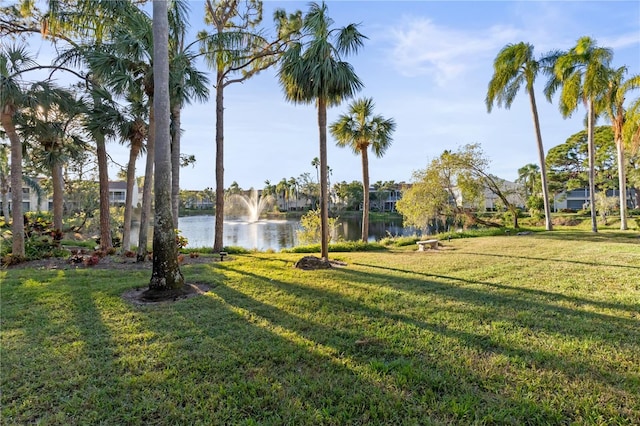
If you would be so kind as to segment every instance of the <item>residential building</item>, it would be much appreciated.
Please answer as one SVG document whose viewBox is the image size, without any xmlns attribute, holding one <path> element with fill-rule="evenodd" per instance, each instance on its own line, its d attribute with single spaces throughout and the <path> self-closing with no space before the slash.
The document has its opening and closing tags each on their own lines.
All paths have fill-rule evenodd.
<svg viewBox="0 0 640 426">
<path fill-rule="evenodd" d="M 553 206 L 553 211 L 559 211 L 565 209 L 577 210 L 588 209 L 590 200 L 589 188 L 580 188 L 554 195 Z M 636 198 L 635 189 L 628 187 L 626 197 L 628 208 L 638 208 L 635 204 Z M 609 197 L 618 197 L 620 194 L 616 188 L 612 190 L 607 190 L 605 194 Z"/>
</svg>

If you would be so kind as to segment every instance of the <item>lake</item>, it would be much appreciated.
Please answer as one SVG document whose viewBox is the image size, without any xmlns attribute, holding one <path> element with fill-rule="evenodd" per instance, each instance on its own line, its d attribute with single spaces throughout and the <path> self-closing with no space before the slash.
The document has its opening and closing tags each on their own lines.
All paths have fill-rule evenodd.
<svg viewBox="0 0 640 426">
<path fill-rule="evenodd" d="M 249 249 L 256 249 L 262 251 L 270 249 L 277 251 L 283 248 L 295 247 L 298 243 L 296 232 L 301 228 L 299 220 L 290 219 L 286 220 L 262 220 L 252 223 L 240 219 L 238 220 L 225 220 L 223 234 L 223 246 L 237 246 Z M 187 248 L 213 247 L 215 216 L 187 216 L 179 218 L 179 229 L 188 242 Z M 389 235 L 410 235 L 414 233 L 413 229 L 403 228 L 401 219 L 393 219 L 382 222 L 372 222 L 369 226 L 369 241 L 376 241 Z M 338 220 L 337 233 L 339 238 L 349 241 L 355 241 L 360 239 L 362 218 L 341 218 Z M 138 227 L 132 225 L 132 245 L 137 245 Z"/>
</svg>

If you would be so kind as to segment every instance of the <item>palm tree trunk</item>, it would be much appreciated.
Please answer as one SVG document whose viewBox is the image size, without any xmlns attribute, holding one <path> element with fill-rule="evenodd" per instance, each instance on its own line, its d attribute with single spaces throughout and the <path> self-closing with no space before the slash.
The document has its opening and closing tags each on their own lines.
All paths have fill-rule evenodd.
<svg viewBox="0 0 640 426">
<path fill-rule="evenodd" d="M 140 151 L 142 141 L 132 141 L 127 169 L 127 176 L 125 200 L 123 232 L 122 251 L 124 252 L 130 250 L 131 227 L 131 220 L 133 207 L 132 203 L 133 195 L 133 190 L 135 179 L 136 160 Z"/>
<path fill-rule="evenodd" d="M 328 261 L 328 239 L 329 235 L 328 224 L 328 215 L 327 166 L 326 125 L 326 100 L 321 97 L 318 100 L 318 112 L 320 163 L 320 202 L 321 224 L 321 258 Z"/>
<path fill-rule="evenodd" d="M 363 186 L 363 192 L 364 198 L 363 203 L 362 226 L 362 240 L 365 244 L 368 240 L 369 218 L 370 203 L 369 198 L 369 182 L 368 159 L 368 150 L 366 146 L 365 148 L 361 150 L 362 158 Z"/>
<path fill-rule="evenodd" d="M 213 251 L 217 253 L 223 250 L 223 234 L 224 212 L 224 154 L 223 150 L 224 146 L 224 106 L 223 108 L 224 96 L 223 77 L 221 71 L 218 71 L 218 75 L 216 87 L 216 156 L 215 160 L 216 166 L 216 182 L 215 225 L 214 244 Z"/>
<path fill-rule="evenodd" d="M 96 134 L 96 149 L 98 163 L 99 185 L 99 200 L 100 222 L 100 248 L 105 251 L 112 248 L 112 238 L 110 230 L 109 190 L 109 183 L 107 157 L 104 134 Z"/>
<path fill-rule="evenodd" d="M 598 232 L 597 225 L 597 219 L 595 201 L 595 153 L 594 134 L 595 118 L 594 103 L 592 99 L 589 99 L 588 104 L 588 168 L 589 166 L 588 175 L 588 179 L 589 183 L 591 220 L 592 232 Z"/>
<path fill-rule="evenodd" d="M 627 190 L 626 186 L 625 163 L 623 143 L 621 135 L 617 135 L 616 140 L 617 158 L 618 166 L 620 209 L 620 221 L 621 219 L 620 228 L 622 230 L 628 230 L 627 219 L 627 202 L 626 198 Z"/>
<path fill-rule="evenodd" d="M 531 107 L 532 111 L 537 144 L 540 167 L 541 183 L 543 194 L 543 199 L 545 214 L 545 229 L 549 231 L 553 230 L 547 179 L 545 155 L 540 128 L 539 120 L 535 97 L 533 89 L 528 90 L 529 94 Z"/>
<path fill-rule="evenodd" d="M 12 204 L 11 214 L 12 216 L 12 255 L 22 259 L 25 255 L 24 226 L 24 219 L 22 211 L 22 145 L 13 121 L 13 108 L 10 106 L 5 106 L 4 110 L 0 110 L 0 121 L 11 144 L 11 178 L 12 196 L 11 194 Z"/>
<path fill-rule="evenodd" d="M 62 164 L 57 161 L 52 165 L 52 169 L 51 171 L 52 175 L 53 197 L 53 226 L 56 231 L 62 231 L 63 223 L 63 192 L 64 194 L 62 171 Z"/>
<path fill-rule="evenodd" d="M 141 212 L 140 225 L 137 255 L 136 257 L 138 262 L 145 261 L 148 253 L 147 247 L 148 237 L 149 218 L 151 214 L 151 188 L 153 177 L 155 150 L 155 127 L 154 106 L 151 104 L 149 114 L 149 130 L 147 144 L 147 153 L 143 191 L 142 208 Z"/>
<path fill-rule="evenodd" d="M 172 213 L 174 225 L 174 229 L 178 229 L 180 178 L 180 172 L 181 160 L 180 156 L 181 152 L 181 134 L 180 130 L 181 122 L 181 105 L 178 103 L 172 107 L 171 117 L 172 115 L 174 132 L 172 132 L 171 157 L 171 189 Z"/>
<path fill-rule="evenodd" d="M 171 188 L 171 152 L 169 78 L 168 39 L 168 23 L 167 2 L 163 0 L 154 0 L 153 5 L 154 61 L 154 101 L 157 114 L 155 121 L 157 141 L 157 148 L 154 152 L 155 170 L 154 184 L 155 204 L 155 214 L 153 238 L 153 258 L 152 275 L 149 286 L 151 291 L 162 291 L 178 289 L 184 285 L 184 278 L 179 268 L 172 211 Z"/>
</svg>

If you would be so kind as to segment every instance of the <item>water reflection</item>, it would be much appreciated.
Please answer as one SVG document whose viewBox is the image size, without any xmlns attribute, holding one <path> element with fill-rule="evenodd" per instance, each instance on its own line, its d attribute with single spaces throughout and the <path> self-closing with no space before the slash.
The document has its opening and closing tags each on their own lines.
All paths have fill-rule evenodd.
<svg viewBox="0 0 640 426">
<path fill-rule="evenodd" d="M 277 251 L 283 248 L 294 247 L 298 242 L 296 233 L 300 228 L 300 220 L 263 220 L 256 222 L 240 219 L 225 220 L 223 246 L 237 246 L 249 249 L 256 249 L 262 251 L 270 249 Z M 213 247 L 215 216 L 188 216 L 179 218 L 179 228 L 182 234 L 188 241 L 188 248 Z M 402 227 L 402 220 L 390 220 L 383 222 L 372 222 L 369 226 L 369 241 L 375 241 L 390 235 L 410 235 L 414 233 L 413 229 Z M 361 218 L 339 218 L 337 229 L 337 237 L 343 240 L 356 241 L 360 239 L 362 222 Z M 132 228 L 132 245 L 137 245 L 138 229 Z"/>
</svg>

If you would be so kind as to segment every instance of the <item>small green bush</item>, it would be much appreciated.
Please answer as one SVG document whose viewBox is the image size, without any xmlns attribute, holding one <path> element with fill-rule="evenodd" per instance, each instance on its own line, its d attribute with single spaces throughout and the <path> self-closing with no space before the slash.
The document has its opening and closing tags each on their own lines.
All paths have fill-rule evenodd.
<svg viewBox="0 0 640 426">
<path fill-rule="evenodd" d="M 389 236 L 384 238 L 380 240 L 380 244 L 387 246 L 392 246 L 399 247 L 413 245 L 421 238 L 413 234 L 413 236 Z"/>
</svg>

